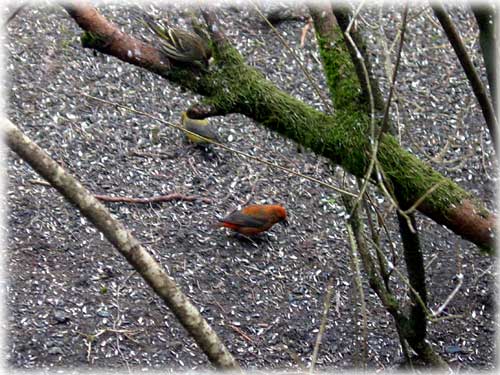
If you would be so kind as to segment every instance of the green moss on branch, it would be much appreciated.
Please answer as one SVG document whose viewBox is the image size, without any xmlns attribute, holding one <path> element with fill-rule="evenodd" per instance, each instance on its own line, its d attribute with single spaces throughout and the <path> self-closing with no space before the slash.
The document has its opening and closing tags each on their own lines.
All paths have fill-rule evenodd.
<svg viewBox="0 0 500 375">
<path fill-rule="evenodd" d="M 339 61 L 346 61 L 345 65 L 336 61 L 336 68 L 327 73 L 334 84 L 336 106 L 340 105 L 332 116 L 318 111 L 301 101 L 279 90 L 258 71 L 246 65 L 237 51 L 228 46 L 216 52 L 216 64 L 211 65 L 210 70 L 196 79 L 180 83 L 205 96 L 204 103 L 210 106 L 217 114 L 241 113 L 274 130 L 340 165 L 355 176 L 364 177 L 371 155 L 371 145 L 369 139 L 370 118 L 364 106 L 359 104 L 359 83 L 352 68 L 347 68 L 348 55 L 339 53 Z M 428 216 L 481 246 L 492 249 L 494 240 L 474 237 L 474 230 L 466 230 L 449 220 L 450 212 L 466 199 L 470 200 L 471 196 L 452 181 L 447 179 L 398 145 L 397 141 L 390 135 L 384 135 L 381 140 L 377 158 L 384 173 L 395 189 L 405 206 L 411 206 L 438 183 L 438 188 L 428 195 L 418 208 Z M 477 211 L 484 210 L 481 205 L 477 205 Z"/>
<path fill-rule="evenodd" d="M 327 38 L 321 37 L 317 32 L 316 36 L 320 49 L 320 54 L 323 61 L 323 65 L 333 103 L 335 109 L 340 109 L 348 111 L 358 111 L 361 101 L 361 86 L 349 53 L 345 48 L 345 43 L 343 39 L 341 31 L 337 26 L 336 38 Z"/>
<path fill-rule="evenodd" d="M 104 47 L 107 42 L 107 38 L 100 35 L 100 34 L 93 32 L 89 31 L 85 31 L 80 37 L 82 45 L 85 48 L 90 48 L 98 50 L 100 50 Z"/>
</svg>

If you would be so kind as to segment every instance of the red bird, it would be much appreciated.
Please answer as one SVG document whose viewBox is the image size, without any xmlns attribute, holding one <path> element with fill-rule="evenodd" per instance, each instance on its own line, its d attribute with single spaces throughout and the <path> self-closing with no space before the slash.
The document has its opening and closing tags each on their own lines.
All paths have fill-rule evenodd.
<svg viewBox="0 0 500 375">
<path fill-rule="evenodd" d="M 267 230 L 278 222 L 286 222 L 287 214 L 284 207 L 277 205 L 249 205 L 238 211 L 232 213 L 214 225 L 217 227 L 224 227 L 229 228 L 239 233 L 249 236 L 255 235 Z"/>
</svg>

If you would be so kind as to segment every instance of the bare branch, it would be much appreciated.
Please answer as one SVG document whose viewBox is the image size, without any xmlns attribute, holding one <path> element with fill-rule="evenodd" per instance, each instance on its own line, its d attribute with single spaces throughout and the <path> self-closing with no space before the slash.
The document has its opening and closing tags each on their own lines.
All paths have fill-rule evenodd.
<svg viewBox="0 0 500 375">
<path fill-rule="evenodd" d="M 311 375 L 314 371 L 321 343 L 326 327 L 328 319 L 328 315 L 331 305 L 331 298 L 333 293 L 333 289 L 334 277 L 330 275 L 330 279 L 327 285 L 327 288 L 323 304 L 323 312 L 321 321 L 319 331 L 317 335 L 315 345 L 313 351 L 309 372 Z"/>
<path fill-rule="evenodd" d="M 432 311 L 432 316 L 435 318 L 439 316 L 455 296 L 463 284 L 464 275 L 462 274 L 458 274 L 457 277 L 459 281 L 455 288 L 454 289 L 439 308 L 435 311 Z"/>
<path fill-rule="evenodd" d="M 435 14 L 442 26 L 452 46 L 456 53 L 459 60 L 470 83 L 472 89 L 480 106 L 496 151 L 498 144 L 498 125 L 493 106 L 486 93 L 486 90 L 476 70 L 461 38 L 451 18 L 440 1 L 436 1 L 431 4 Z"/>
<path fill-rule="evenodd" d="M 497 65 L 500 60 L 497 31 L 497 20 L 495 8 L 491 1 L 474 2 L 471 7 L 479 27 L 479 31 L 480 45 L 484 59 L 489 87 L 493 103 L 493 107 L 497 109 L 497 118 L 498 116 L 498 107 L 494 106 L 497 104 Z"/>
<path fill-rule="evenodd" d="M 362 317 L 363 339 L 363 368 L 367 369 L 366 368 L 367 362 L 367 355 L 368 351 L 367 346 L 367 311 L 364 291 L 362 285 L 361 274 L 359 264 L 358 252 L 363 250 L 359 250 L 358 251 L 352 224 L 347 226 L 349 236 L 351 261 L 353 275 L 360 304 L 361 304 Z"/>
</svg>

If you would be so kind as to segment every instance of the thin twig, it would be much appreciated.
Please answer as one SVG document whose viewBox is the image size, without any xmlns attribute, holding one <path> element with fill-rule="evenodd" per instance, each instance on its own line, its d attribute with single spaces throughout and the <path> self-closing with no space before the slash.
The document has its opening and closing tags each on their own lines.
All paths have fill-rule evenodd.
<svg viewBox="0 0 500 375">
<path fill-rule="evenodd" d="M 333 289 L 334 278 L 332 274 L 328 283 L 325 297 L 323 305 L 323 312 L 321 321 L 319 331 L 317 335 L 315 345 L 313 351 L 309 372 L 311 375 L 314 371 L 322 339 L 326 328 L 326 324 L 328 319 L 328 315 L 331 305 L 331 298 L 333 293 Z"/>
<path fill-rule="evenodd" d="M 406 2 L 403 14 L 401 29 L 400 41 L 397 54 L 395 65 L 392 72 L 392 78 L 387 101 L 385 108 L 384 113 L 382 124 L 379 135 L 379 141 L 383 134 L 389 130 L 389 113 L 392 97 L 395 89 L 395 85 L 401 57 L 404 41 L 404 37 L 407 23 L 408 7 L 408 2 Z"/>
<path fill-rule="evenodd" d="M 307 35 L 308 32 L 312 25 L 312 21 L 313 22 L 311 17 L 309 17 L 307 22 L 305 26 L 303 28 L 301 34 L 300 43 L 300 47 L 303 48 L 304 48 L 305 42 Z"/>
<path fill-rule="evenodd" d="M 486 154 L 484 146 L 482 134 L 479 137 L 480 142 L 481 156 L 481 164 L 483 168 L 485 175 L 490 181 L 493 180 L 491 176 L 488 172 L 488 170 L 486 166 L 485 154 Z"/>
<path fill-rule="evenodd" d="M 395 198 L 391 194 L 388 190 L 384 183 L 385 179 L 385 176 L 383 176 L 383 171 L 382 171 L 378 162 L 376 162 L 376 171 L 377 179 L 379 182 L 378 186 L 379 186 L 381 190 L 384 194 L 389 200 L 391 204 L 397 211 L 402 217 L 404 217 L 407 222 L 408 226 L 413 233 L 417 232 L 413 226 L 409 217 L 408 214 L 403 211 L 399 206 Z"/>
<path fill-rule="evenodd" d="M 255 343 L 255 342 L 251 337 L 246 334 L 238 327 L 232 324 L 228 323 L 229 326 L 237 333 L 247 341 L 251 343 Z"/>
<path fill-rule="evenodd" d="M 170 201 L 188 201 L 186 202 L 200 201 L 207 204 L 212 204 L 213 202 L 210 198 L 202 197 L 194 195 L 186 195 L 179 193 L 169 193 L 171 194 L 150 197 L 148 198 L 124 197 L 112 197 L 114 196 L 96 194 L 94 195 L 96 199 L 107 202 L 115 202 L 128 203 L 141 204 L 158 203 Z M 33 184 L 35 184 L 46 186 L 52 186 L 49 182 L 42 180 L 35 179 L 31 179 L 27 181 Z"/>
<path fill-rule="evenodd" d="M 134 113 L 139 114 L 160 122 L 170 127 L 175 128 L 189 134 L 194 135 L 199 138 L 201 138 L 208 143 L 211 143 L 228 151 L 262 163 L 271 167 L 279 169 L 291 174 L 314 182 L 324 187 L 326 187 L 343 194 L 346 194 L 352 197 L 356 197 L 357 195 L 351 192 L 344 190 L 333 185 L 312 177 L 300 173 L 258 157 L 253 156 L 230 147 L 202 136 L 194 133 L 180 126 L 145 112 L 117 103 L 116 103 L 89 95 L 85 93 L 81 92 L 82 95 L 96 101 L 121 108 Z"/>
<path fill-rule="evenodd" d="M 46 186 L 53 186 L 50 183 L 44 180 L 34 179 L 29 179 L 28 182 L 32 184 Z"/>
<path fill-rule="evenodd" d="M 353 226 L 347 225 L 348 234 L 349 238 L 351 254 L 351 258 L 353 267 L 353 274 L 354 280 L 358 294 L 359 299 L 361 306 L 361 310 L 363 319 L 362 323 L 363 331 L 363 368 L 366 368 L 367 362 L 367 312 L 364 292 L 362 287 L 361 274 L 359 264 L 358 252 L 363 251 L 358 248 L 356 242 L 355 235 L 353 231 Z M 355 218 L 358 220 L 360 218 Z"/>
<path fill-rule="evenodd" d="M 424 267 L 424 268 L 426 272 L 435 261 L 439 256 L 436 254 L 434 254 Z"/>
<path fill-rule="evenodd" d="M 366 83 L 366 87 L 369 99 L 370 111 L 370 133 L 372 148 L 372 154 L 370 159 L 370 163 L 364 177 L 364 183 L 353 205 L 350 215 L 351 215 L 361 201 L 369 182 L 369 179 L 372 173 L 378 149 L 378 142 L 375 136 L 375 107 L 371 84 L 370 77 L 363 56 L 357 47 L 350 34 L 350 31 L 354 23 L 357 16 L 364 5 L 364 1 L 361 1 L 344 33 L 346 40 L 350 43 L 356 54 L 356 58 L 358 59 L 363 71 L 363 73 Z"/>
<path fill-rule="evenodd" d="M 444 310 L 451 301 L 455 296 L 463 284 L 464 275 L 460 273 L 460 274 L 456 275 L 459 281 L 455 288 L 454 289 L 439 308 L 435 311 L 430 310 L 433 318 L 437 318 Z"/>
<path fill-rule="evenodd" d="M 113 333 L 117 334 L 121 333 L 125 335 L 130 339 L 127 335 L 130 334 L 134 334 L 139 332 L 137 331 L 143 331 L 140 329 L 132 330 L 122 329 L 106 328 L 98 331 L 94 334 L 90 334 L 78 331 L 74 331 L 80 335 L 85 337 L 87 341 L 87 360 L 90 364 L 90 359 L 92 347 L 92 343 L 100 336 L 106 333 Z"/>
<path fill-rule="evenodd" d="M 387 265 L 381 252 L 380 239 L 379 233 L 376 231 L 375 226 L 373 222 L 372 215 L 367 199 L 365 198 L 362 203 L 362 207 L 363 207 L 366 213 L 368 224 L 372 238 L 372 242 L 376 250 L 377 259 L 379 266 L 380 272 L 386 289 L 389 293 L 390 289 L 389 280 L 390 274 L 387 270 Z M 357 180 L 358 186 L 360 183 L 359 178 Z"/>
<path fill-rule="evenodd" d="M 390 250 L 392 257 L 392 261 L 391 261 L 394 266 L 394 268 L 397 264 L 397 255 L 393 240 L 390 232 L 385 221 L 385 216 L 383 216 L 379 209 L 375 204 L 371 198 L 369 194 L 365 194 L 365 197 L 374 209 L 375 212 L 377 217 L 377 222 L 379 226 L 383 229 L 385 234 L 387 237 Z M 390 276 L 390 271 L 389 274 Z"/>
<path fill-rule="evenodd" d="M 423 201 L 438 188 L 441 184 L 441 182 L 438 182 L 430 188 L 421 196 L 415 201 L 415 203 L 406 210 L 402 211 L 408 215 L 414 212 Z"/>
</svg>

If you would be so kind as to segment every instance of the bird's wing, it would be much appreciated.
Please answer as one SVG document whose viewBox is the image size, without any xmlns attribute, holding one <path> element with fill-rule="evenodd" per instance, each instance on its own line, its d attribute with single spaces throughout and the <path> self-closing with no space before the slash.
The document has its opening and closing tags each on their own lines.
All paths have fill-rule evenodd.
<svg viewBox="0 0 500 375">
<path fill-rule="evenodd" d="M 186 129 L 195 133 L 203 137 L 217 141 L 219 140 L 217 133 L 214 130 L 210 125 L 201 125 L 189 124 L 189 122 L 186 126 Z"/>
<path fill-rule="evenodd" d="M 143 15 L 142 23 L 148 27 L 156 34 L 160 37 L 161 49 L 167 56 L 173 59 L 183 62 L 191 62 L 194 56 L 186 55 L 187 52 L 184 47 L 181 50 L 180 46 L 182 46 L 179 39 L 172 28 L 168 27 L 163 27 L 149 15 Z"/>
<path fill-rule="evenodd" d="M 193 56 L 189 55 L 182 51 L 178 49 L 173 45 L 166 41 L 162 40 L 161 43 L 161 49 L 164 54 L 169 57 L 175 60 L 182 62 L 192 62 L 193 60 Z"/>
<path fill-rule="evenodd" d="M 169 35 L 168 30 L 161 26 L 156 22 L 154 18 L 147 14 L 145 14 L 142 20 L 139 20 L 148 27 L 156 34 L 162 39 L 166 40 L 170 40 L 170 36 Z"/>
<path fill-rule="evenodd" d="M 267 220 L 253 216 L 249 216 L 238 211 L 229 215 L 225 218 L 220 221 L 223 222 L 240 226 L 251 227 L 255 227 L 259 228 L 266 224 L 267 224 Z"/>
</svg>

